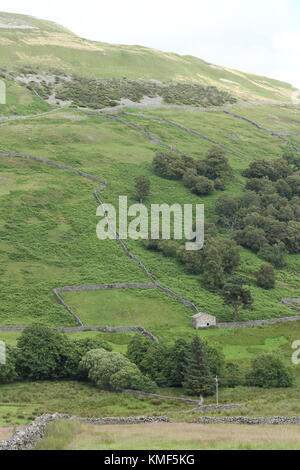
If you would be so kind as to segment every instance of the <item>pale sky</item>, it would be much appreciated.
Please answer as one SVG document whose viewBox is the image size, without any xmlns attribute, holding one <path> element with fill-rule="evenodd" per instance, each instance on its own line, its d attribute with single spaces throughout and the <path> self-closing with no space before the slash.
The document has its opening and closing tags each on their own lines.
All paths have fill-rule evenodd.
<svg viewBox="0 0 300 470">
<path fill-rule="evenodd" d="M 300 89 L 300 0 L 134 0 L 86 0 L 82 3 L 71 0 L 1 0 L 1 11 L 27 14 L 41 18 L 56 21 L 82 37 L 105 42 L 142 45 L 168 51 L 197 56 L 209 62 L 287 81 Z"/>
</svg>

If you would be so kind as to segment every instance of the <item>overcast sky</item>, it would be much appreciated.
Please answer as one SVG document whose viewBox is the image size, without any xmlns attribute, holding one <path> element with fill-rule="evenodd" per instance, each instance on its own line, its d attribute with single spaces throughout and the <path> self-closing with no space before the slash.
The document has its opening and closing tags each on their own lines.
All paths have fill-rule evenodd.
<svg viewBox="0 0 300 470">
<path fill-rule="evenodd" d="M 194 55 L 213 63 L 288 81 L 300 89 L 300 0 L 134 0 L 86 0 L 80 3 L 73 0 L 2 0 L 0 9 L 4 11 L 27 14 L 58 22 L 84 38 L 106 42 L 143 45 L 167 51 Z"/>
</svg>

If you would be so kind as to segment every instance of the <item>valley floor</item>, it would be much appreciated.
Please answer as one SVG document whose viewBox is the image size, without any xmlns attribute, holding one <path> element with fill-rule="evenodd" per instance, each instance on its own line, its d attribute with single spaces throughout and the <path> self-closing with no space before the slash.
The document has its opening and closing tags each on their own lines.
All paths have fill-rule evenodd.
<svg viewBox="0 0 300 470">
<path fill-rule="evenodd" d="M 39 450 L 150 450 L 229 450 L 260 450 L 265 449 L 272 450 L 283 449 L 300 450 L 300 426 L 276 426 L 266 425 L 260 426 L 228 424 L 165 423 L 130 425 L 96 425 L 73 421 L 58 421 L 51 424 L 45 437 L 38 445 Z"/>
</svg>

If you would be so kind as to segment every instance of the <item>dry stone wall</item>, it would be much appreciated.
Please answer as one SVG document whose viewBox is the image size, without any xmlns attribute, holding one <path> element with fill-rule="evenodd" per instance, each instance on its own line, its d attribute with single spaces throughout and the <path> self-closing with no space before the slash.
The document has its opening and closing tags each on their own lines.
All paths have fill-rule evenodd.
<svg viewBox="0 0 300 470">
<path fill-rule="evenodd" d="M 59 419 L 70 420 L 76 420 L 83 421 L 94 424 L 99 424 L 103 425 L 108 424 L 136 424 L 147 423 L 170 422 L 169 418 L 164 416 L 156 417 L 143 416 L 139 417 L 129 417 L 85 418 L 56 413 L 57 414 L 45 414 L 37 418 L 32 422 L 23 428 L 16 431 L 16 432 L 11 439 L 0 441 L 0 450 L 33 450 L 44 436 L 48 425 L 52 422 Z"/>
<path fill-rule="evenodd" d="M 215 423 L 243 424 L 248 425 L 300 425 L 300 416 L 292 417 L 284 417 L 280 416 L 270 417 L 247 417 L 243 416 L 221 417 L 214 417 L 202 416 L 204 417 L 199 417 L 189 422 L 196 423 L 202 423 L 206 424 Z"/>
<path fill-rule="evenodd" d="M 59 292 L 68 291 L 78 291 L 108 289 L 117 289 L 125 287 L 133 287 L 133 284 L 106 284 L 90 286 L 70 286 L 53 289 L 53 293 L 58 302 L 70 313 L 78 327 L 64 328 L 60 328 L 61 331 L 83 331 L 96 329 L 106 331 L 140 331 L 153 340 L 158 341 L 153 335 L 143 328 L 138 326 L 126 327 L 112 327 L 104 326 L 88 327 L 84 326 L 81 320 L 71 307 L 65 303 Z M 100 183 L 100 185 L 92 192 L 96 200 L 104 209 L 105 206 L 100 196 L 100 192 L 106 189 L 108 181 L 104 178 L 100 178 L 69 166 L 60 164 L 49 159 L 21 153 L 13 153 L 0 151 L 0 155 L 11 157 L 16 157 L 36 160 L 55 167 L 62 170 L 70 171 L 81 176 Z M 192 303 L 170 289 L 159 284 L 148 269 L 139 258 L 132 254 L 118 234 L 115 234 L 117 241 L 127 256 L 138 264 L 146 276 L 151 282 L 151 284 L 135 284 L 135 288 L 151 288 L 156 287 L 174 298 L 187 307 L 192 308 L 197 314 L 200 310 Z M 296 321 L 300 320 L 300 316 L 298 317 L 288 317 L 264 320 L 257 320 L 245 322 L 217 323 L 217 327 L 222 328 L 241 328 L 290 321 Z M 138 116 L 162 120 L 171 125 L 181 130 L 195 135 L 201 138 L 209 141 L 231 152 L 244 156 L 244 155 L 229 148 L 219 143 L 196 131 L 184 127 L 168 119 L 156 116 L 138 114 Z M 142 127 L 135 123 L 130 123 L 114 115 L 102 114 L 102 116 L 133 127 L 142 132 L 144 136 L 154 143 L 168 148 L 179 153 L 184 153 L 158 140 Z M 208 111 L 223 112 L 233 117 L 245 120 L 259 129 L 275 136 L 280 137 L 280 133 L 268 130 L 253 121 L 249 119 L 231 112 L 229 110 L 240 105 L 232 105 L 224 109 L 202 108 L 194 108 L 200 111 Z M 282 299 L 283 303 L 289 306 L 296 311 L 300 311 L 300 307 L 295 306 L 294 303 L 300 302 L 300 299 Z M 21 330 L 25 327 L 13 326 L 15 327 L 0 327 L 1 330 Z M 263 103 L 245 103 L 244 106 L 255 106 L 260 105 Z M 60 110 L 60 109 L 38 114 L 36 117 L 51 113 Z M 31 119 L 36 116 L 20 116 L 23 119 Z M 194 109 L 186 107 L 173 107 L 179 109 Z M 87 114 L 96 114 L 88 111 L 81 111 Z M 134 113 L 126 113 L 124 114 L 134 115 Z M 276 102 L 276 104 L 284 104 L 282 103 Z"/>
<path fill-rule="evenodd" d="M 285 317 L 269 319 L 261 320 L 256 320 L 241 322 L 231 322 L 217 323 L 217 327 L 220 328 L 243 328 L 256 327 L 256 326 L 272 324 L 289 322 L 294 321 L 300 321 L 300 316 L 288 316 L 290 317 Z"/>
<path fill-rule="evenodd" d="M 53 293 L 57 301 L 70 313 L 77 325 L 72 331 L 86 331 L 86 328 L 79 317 L 74 311 L 63 299 L 60 293 L 66 291 L 72 292 L 107 289 L 118 289 L 127 287 L 144 288 L 157 288 L 171 296 L 184 305 L 191 308 L 198 314 L 199 311 L 195 304 L 185 299 L 170 289 L 159 284 L 145 265 L 140 259 L 130 252 L 126 245 L 116 232 L 116 239 L 127 256 L 138 264 L 146 276 L 151 282 L 151 284 L 139 283 L 134 284 L 128 283 L 101 284 L 90 286 L 72 286 L 60 287 L 53 289 Z M 105 212 L 105 206 L 101 198 L 99 193 L 107 188 L 107 180 L 91 175 L 69 166 L 64 165 L 42 157 L 20 153 L 15 153 L 0 151 L 0 155 L 6 156 L 10 158 L 23 158 L 35 160 L 55 167 L 62 170 L 70 171 L 84 177 L 95 181 L 101 184 L 93 192 L 96 201 L 101 205 Z M 97 326 L 95 327 L 88 327 L 88 330 L 117 331 L 138 331 L 150 338 L 153 341 L 158 342 L 156 337 L 142 327 L 138 326 L 120 327 Z M 18 331 L 24 329 L 24 327 L 10 327 L 10 330 Z M 113 229 L 107 217 L 107 222 L 112 232 Z M 60 331 L 71 331 L 70 329 L 65 328 Z M 7 327 L 0 327 L 2 329 Z"/>
</svg>

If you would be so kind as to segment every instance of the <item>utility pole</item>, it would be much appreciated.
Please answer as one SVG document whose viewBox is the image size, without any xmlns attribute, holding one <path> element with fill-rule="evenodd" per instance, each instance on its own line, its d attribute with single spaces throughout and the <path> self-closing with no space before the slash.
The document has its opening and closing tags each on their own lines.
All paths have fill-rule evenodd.
<svg viewBox="0 0 300 470">
<path fill-rule="evenodd" d="M 219 405 L 219 392 L 218 387 L 219 389 L 218 384 L 218 376 L 215 377 L 216 387 L 216 404 Z"/>
</svg>

